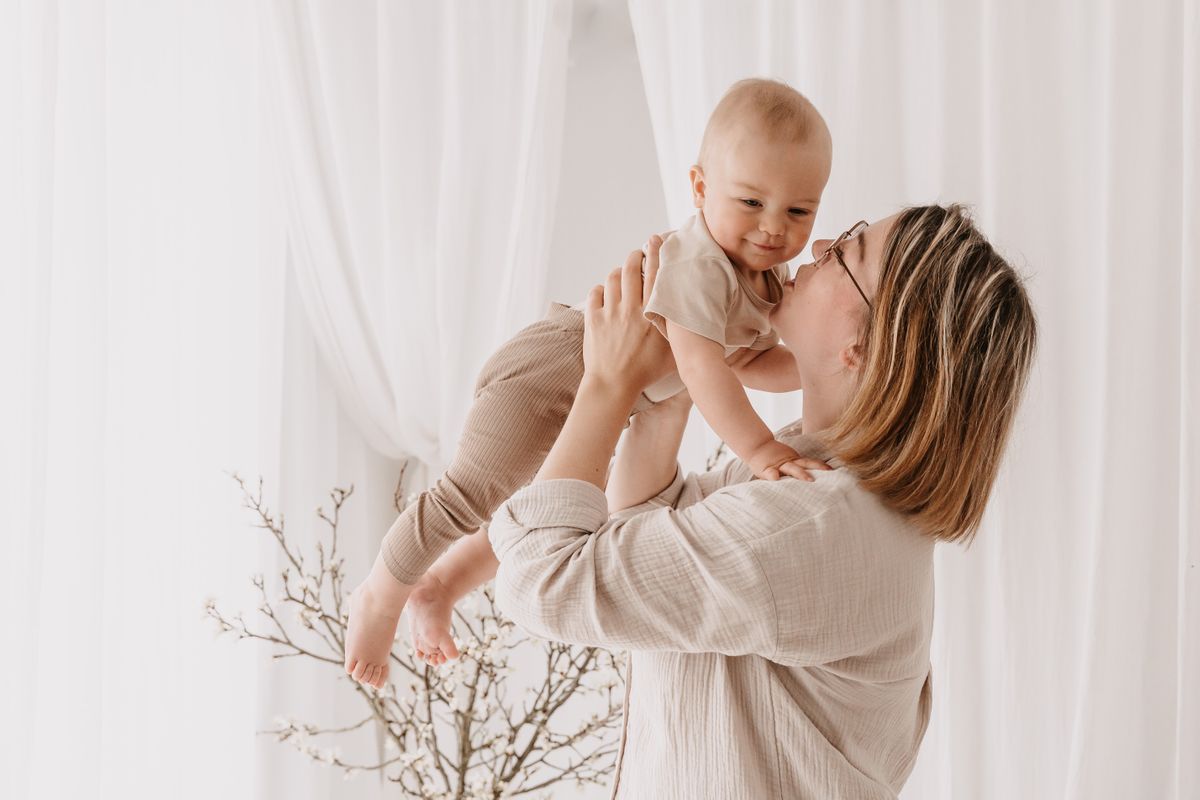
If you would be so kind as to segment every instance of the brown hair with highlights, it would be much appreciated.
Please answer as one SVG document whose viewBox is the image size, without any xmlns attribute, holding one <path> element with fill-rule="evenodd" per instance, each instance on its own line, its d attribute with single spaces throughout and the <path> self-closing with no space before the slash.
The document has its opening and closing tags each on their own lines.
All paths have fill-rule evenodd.
<svg viewBox="0 0 1200 800">
<path fill-rule="evenodd" d="M 912 517 L 920 529 L 940 541 L 974 541 L 1006 445 L 1033 360 L 1037 336 L 1036 319 L 1021 278 L 981 235 L 962 205 L 911 207 L 900 214 L 884 246 L 878 288 L 862 338 L 865 359 L 859 384 L 846 410 L 828 433 L 829 445 L 866 487 L 893 508 Z"/>
</svg>

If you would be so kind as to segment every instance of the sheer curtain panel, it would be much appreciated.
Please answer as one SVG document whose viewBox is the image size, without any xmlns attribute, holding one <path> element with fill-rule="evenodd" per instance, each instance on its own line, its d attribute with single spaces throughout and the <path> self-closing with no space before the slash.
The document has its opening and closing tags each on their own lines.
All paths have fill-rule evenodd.
<svg viewBox="0 0 1200 800">
<path fill-rule="evenodd" d="M 452 455 L 479 367 L 497 344 L 545 312 L 545 277 L 559 167 L 570 4 L 564 0 L 516 3 L 380 3 L 330 4 L 297 0 L 270 0 L 262 5 L 272 137 L 279 160 L 288 235 L 288 256 L 316 339 L 342 400 L 373 446 L 392 458 L 410 457 L 438 472 Z"/>
<path fill-rule="evenodd" d="M 255 608 L 248 576 L 260 568 L 257 545 L 225 469 L 260 470 L 260 403 L 274 395 L 261 351 L 273 306 L 258 281 L 260 225 L 255 24 L 251 7 L 240 3 L 128 2 L 0 3 L 0 398 L 1 599 L 5 608 L 0 683 L 0 796 L 14 800 L 96 797 L 245 797 L 253 782 L 259 687 L 254 648 L 219 646 L 202 611 L 206 595 L 234 606 Z"/>
</svg>

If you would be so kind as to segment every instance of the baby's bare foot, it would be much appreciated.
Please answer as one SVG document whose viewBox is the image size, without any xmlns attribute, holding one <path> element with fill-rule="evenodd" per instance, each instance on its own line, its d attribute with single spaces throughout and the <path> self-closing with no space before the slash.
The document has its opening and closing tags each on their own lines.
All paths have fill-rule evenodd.
<svg viewBox="0 0 1200 800">
<path fill-rule="evenodd" d="M 417 657 L 436 667 L 451 659 L 458 658 L 459 653 L 452 635 L 452 625 L 453 599 L 442 583 L 433 574 L 427 573 L 412 591 L 408 604 L 412 642 Z"/>
<path fill-rule="evenodd" d="M 410 588 L 399 583 L 389 574 L 383 577 L 373 570 L 372 575 L 352 592 L 349 602 L 349 616 L 345 646 L 345 671 L 358 681 L 381 689 L 385 684 L 389 673 L 389 660 L 401 613 Z M 391 585 L 379 585 L 382 580 L 389 581 Z"/>
</svg>

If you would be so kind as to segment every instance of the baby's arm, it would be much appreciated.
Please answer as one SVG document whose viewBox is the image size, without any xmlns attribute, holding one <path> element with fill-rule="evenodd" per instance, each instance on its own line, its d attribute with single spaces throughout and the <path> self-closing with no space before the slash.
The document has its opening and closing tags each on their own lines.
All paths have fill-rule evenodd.
<svg viewBox="0 0 1200 800">
<path fill-rule="evenodd" d="M 746 362 L 733 368 L 733 372 L 745 387 L 757 390 L 778 393 L 796 391 L 802 388 L 799 374 L 794 356 L 784 344 L 777 344 L 767 349 L 758 352 Z"/>
<path fill-rule="evenodd" d="M 793 449 L 775 439 L 771 431 L 754 410 L 737 376 L 724 359 L 724 348 L 718 343 L 674 323 L 668 319 L 666 323 L 667 332 L 680 377 L 705 419 L 713 429 L 759 477 L 774 479 L 786 474 L 812 480 L 805 470 L 815 463 L 810 459 L 804 459 Z"/>
</svg>

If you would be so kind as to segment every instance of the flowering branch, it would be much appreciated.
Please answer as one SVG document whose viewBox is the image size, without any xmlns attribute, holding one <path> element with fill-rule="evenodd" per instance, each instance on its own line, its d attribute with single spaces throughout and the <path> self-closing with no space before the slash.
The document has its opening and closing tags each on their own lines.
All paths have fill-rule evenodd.
<svg viewBox="0 0 1200 800">
<path fill-rule="evenodd" d="M 391 654 L 394 680 L 380 690 L 350 681 L 370 713 L 349 727 L 324 728 L 277 716 L 274 728 L 264 731 L 316 761 L 344 770 L 346 780 L 363 771 L 380 771 L 409 798 L 495 798 L 531 795 L 564 782 L 605 785 L 612 771 L 621 716 L 619 694 L 624 658 L 597 648 L 546 642 L 521 635 L 496 607 L 491 585 L 486 585 L 463 600 L 468 613 L 455 609 L 454 633 L 460 644 L 460 658 L 438 669 L 416 659 L 410 644 Z M 237 639 L 259 640 L 277 648 L 271 658 L 307 657 L 332 666 L 342 680 L 347 622 L 344 560 L 337 553 L 342 508 L 353 494 L 353 487 L 330 491 L 331 508 L 316 508 L 328 542 L 318 539 L 308 555 L 288 541 L 283 514 L 276 515 L 263 503 L 261 477 L 253 491 L 237 474 L 233 474 L 258 528 L 268 531 L 286 558 L 273 600 L 261 573 L 251 579 L 261 598 L 257 609 L 267 625 L 252 628 L 240 612 L 226 617 L 212 598 L 205 601 L 205 614 L 215 622 L 218 635 L 233 633 Z M 385 756 L 375 763 L 356 764 L 342 757 L 340 747 L 317 747 L 312 741 L 348 733 L 372 723 L 384 740 Z M 537 648 L 545 655 L 545 673 L 538 684 L 510 699 L 510 653 Z M 394 502 L 398 510 L 404 507 L 403 471 Z M 587 720 L 566 730 L 567 718 Z"/>
</svg>

